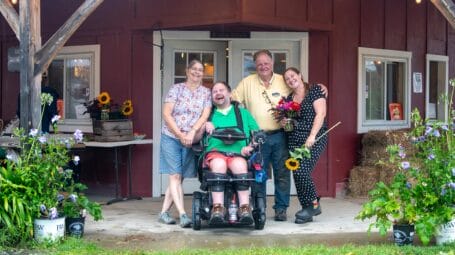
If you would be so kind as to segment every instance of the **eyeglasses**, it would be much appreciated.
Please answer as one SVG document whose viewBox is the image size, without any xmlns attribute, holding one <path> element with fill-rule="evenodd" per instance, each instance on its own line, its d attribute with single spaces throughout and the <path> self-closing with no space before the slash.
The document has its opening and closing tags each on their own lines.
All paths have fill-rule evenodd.
<svg viewBox="0 0 455 255">
<path fill-rule="evenodd" d="M 269 96 L 268 96 L 266 91 L 264 90 L 262 93 L 262 95 L 266 101 L 266 103 L 267 103 L 273 106 L 273 104 L 270 99 Z"/>
</svg>

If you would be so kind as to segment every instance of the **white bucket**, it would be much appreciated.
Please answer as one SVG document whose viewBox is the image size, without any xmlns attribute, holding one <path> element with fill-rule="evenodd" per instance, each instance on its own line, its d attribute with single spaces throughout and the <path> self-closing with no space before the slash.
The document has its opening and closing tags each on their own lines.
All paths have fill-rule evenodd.
<svg viewBox="0 0 455 255">
<path fill-rule="evenodd" d="M 451 219 L 453 220 L 439 227 L 437 231 L 436 237 L 436 241 L 437 245 L 442 245 L 446 243 L 455 242 L 455 219 Z"/>
<path fill-rule="evenodd" d="M 35 219 L 34 222 L 34 237 L 36 241 L 40 242 L 46 240 L 55 241 L 59 239 L 64 237 L 65 231 L 65 217 L 59 217 L 61 218 L 51 219 Z"/>
</svg>

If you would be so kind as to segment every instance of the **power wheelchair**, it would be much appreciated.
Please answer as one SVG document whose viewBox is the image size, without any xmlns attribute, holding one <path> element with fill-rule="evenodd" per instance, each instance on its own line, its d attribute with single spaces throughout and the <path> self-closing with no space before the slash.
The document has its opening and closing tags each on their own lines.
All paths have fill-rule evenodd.
<svg viewBox="0 0 455 255">
<path fill-rule="evenodd" d="M 209 222 L 213 206 L 211 193 L 212 189 L 211 184 L 215 182 L 224 184 L 224 206 L 227 210 L 224 221 L 221 225 L 226 226 L 232 225 L 233 226 L 246 225 L 239 221 L 238 217 L 232 217 L 235 212 L 229 211 L 235 208 L 239 208 L 236 189 L 237 183 L 243 183 L 248 182 L 250 185 L 250 206 L 252 209 L 252 215 L 255 229 L 260 230 L 264 228 L 266 220 L 266 213 L 265 202 L 266 196 L 260 187 L 262 182 L 266 181 L 267 177 L 262 165 L 261 147 L 265 142 L 266 136 L 263 131 L 252 131 L 250 137 L 254 150 L 248 160 L 248 174 L 239 178 L 235 176 L 228 170 L 226 175 L 221 177 L 209 171 L 208 167 L 204 167 L 203 163 L 205 155 L 204 151 L 206 142 L 205 137 L 201 142 L 201 148 L 195 152 L 199 154 L 198 161 L 198 177 L 201 184 L 200 191 L 193 192 L 192 209 L 192 228 L 195 230 L 201 230 L 203 220 Z M 231 129 L 225 130 L 214 130 L 211 136 L 220 139 L 227 144 L 235 142 L 237 140 L 246 139 L 246 136 L 241 132 Z"/>
</svg>

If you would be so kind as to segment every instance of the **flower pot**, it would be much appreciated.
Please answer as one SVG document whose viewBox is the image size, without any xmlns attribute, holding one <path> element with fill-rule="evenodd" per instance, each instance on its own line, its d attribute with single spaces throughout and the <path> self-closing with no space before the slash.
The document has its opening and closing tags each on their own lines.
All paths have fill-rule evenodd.
<svg viewBox="0 0 455 255">
<path fill-rule="evenodd" d="M 414 225 L 405 224 L 401 224 L 399 225 L 393 225 L 393 234 L 394 240 L 396 245 L 400 246 L 412 244 L 413 243 L 414 235 Z"/>
<path fill-rule="evenodd" d="M 35 219 L 34 222 L 34 237 L 36 241 L 41 242 L 47 240 L 54 241 L 59 240 L 59 239 L 64 237 L 65 231 L 65 217 L 58 217 L 60 218 L 52 219 Z"/>
<path fill-rule="evenodd" d="M 66 218 L 65 223 L 66 230 L 66 234 L 70 236 L 80 238 L 82 237 L 84 233 L 85 217 L 80 217 L 76 218 Z"/>
<path fill-rule="evenodd" d="M 436 234 L 436 243 L 437 245 L 441 245 L 452 242 L 455 242 L 455 217 L 453 220 L 449 222 L 440 226 L 437 231 Z"/>
</svg>

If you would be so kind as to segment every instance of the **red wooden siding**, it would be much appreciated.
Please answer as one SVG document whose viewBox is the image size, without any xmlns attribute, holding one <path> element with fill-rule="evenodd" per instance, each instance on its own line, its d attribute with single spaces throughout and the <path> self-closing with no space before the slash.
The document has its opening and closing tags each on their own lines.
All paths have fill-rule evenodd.
<svg viewBox="0 0 455 255">
<path fill-rule="evenodd" d="M 334 19 L 335 29 L 332 34 L 332 48 L 331 55 L 332 75 L 329 85 L 329 101 L 328 118 L 331 124 L 341 121 L 343 123 L 330 133 L 328 150 L 329 170 L 331 174 L 329 181 L 329 185 L 333 187 L 335 183 L 345 181 L 349 175 L 349 171 L 357 162 L 357 154 L 360 138 L 356 131 L 357 127 L 357 58 L 360 35 L 360 3 L 363 0 L 344 0 L 334 2 Z"/>
<path fill-rule="evenodd" d="M 385 43 L 384 48 L 388 49 L 404 51 L 406 48 L 406 0 L 386 0 L 385 3 L 386 12 L 385 13 L 385 27 L 384 31 Z"/>
<path fill-rule="evenodd" d="M 341 120 L 343 124 L 331 132 L 326 153 L 319 161 L 315 174 L 319 190 L 325 195 L 335 195 L 335 183 L 345 181 L 351 168 L 357 164 L 361 135 L 357 134 L 357 69 L 358 47 L 366 47 L 407 51 L 412 52 L 412 72 L 421 72 L 425 81 L 425 53 L 449 55 L 449 77 L 455 76 L 455 33 L 429 0 L 417 5 L 414 0 L 201 0 L 196 2 L 183 0 L 107 0 L 86 20 L 66 45 L 101 44 L 101 90 L 109 91 L 113 99 L 120 102 L 128 98 L 133 99 L 134 109 L 133 119 L 135 131 L 144 132 L 151 138 L 153 125 L 160 125 L 152 122 L 153 50 L 151 31 L 159 29 L 223 30 L 228 31 L 238 30 L 293 31 L 308 31 L 310 36 L 309 59 L 309 81 L 326 83 L 329 88 L 328 108 L 328 120 L 331 125 Z M 0 117 L 7 121 L 14 116 L 19 85 L 19 74 L 7 72 L 7 49 L 18 44 L 8 25 L 0 18 L 1 77 L 0 82 Z M 42 26 L 43 42 L 56 31 L 83 1 L 42 0 Z M 134 146 L 133 171 L 133 191 L 135 195 L 150 196 L 152 192 L 152 146 Z M 112 166 L 112 151 L 88 149 L 82 161 L 89 161 L 91 171 L 83 173 L 85 178 L 90 181 L 111 184 L 115 181 Z M 123 194 L 127 189 L 127 181 L 125 173 L 126 153 L 122 150 L 120 174 Z M 424 111 L 425 93 L 412 93 L 412 106 Z"/>
</svg>

